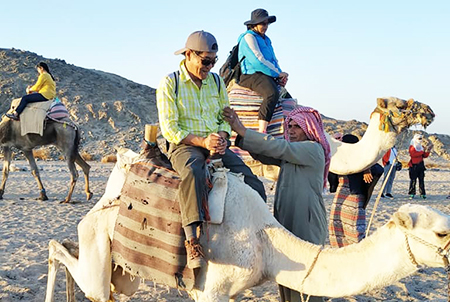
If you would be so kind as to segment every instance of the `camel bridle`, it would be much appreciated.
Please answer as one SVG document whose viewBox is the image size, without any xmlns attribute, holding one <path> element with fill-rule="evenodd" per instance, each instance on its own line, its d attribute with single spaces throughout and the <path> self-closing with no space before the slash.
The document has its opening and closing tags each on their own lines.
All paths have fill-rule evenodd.
<svg viewBox="0 0 450 302">
<path fill-rule="evenodd" d="M 435 251 L 438 255 L 442 257 L 442 260 L 444 264 L 444 268 L 447 274 L 448 291 L 447 294 L 448 298 L 447 301 L 450 302 L 450 265 L 449 258 L 450 238 L 446 243 L 443 248 L 429 242 L 409 232 L 403 231 L 405 237 L 406 247 L 410 261 L 417 268 L 421 267 L 420 266 L 411 250 L 408 237 L 410 237 L 416 241 L 426 246 Z"/>
<path fill-rule="evenodd" d="M 403 121 L 404 120 L 400 120 L 398 123 L 394 123 L 393 118 L 398 118 L 403 119 L 406 115 L 407 113 L 411 113 L 411 110 L 399 110 L 398 112 L 394 112 L 391 110 L 387 110 L 389 109 L 384 110 L 380 108 L 376 108 L 373 112 L 374 114 L 375 112 L 380 114 L 380 121 L 379 130 L 380 130 L 386 133 L 389 132 L 394 132 L 398 133 L 398 127 Z"/>
</svg>

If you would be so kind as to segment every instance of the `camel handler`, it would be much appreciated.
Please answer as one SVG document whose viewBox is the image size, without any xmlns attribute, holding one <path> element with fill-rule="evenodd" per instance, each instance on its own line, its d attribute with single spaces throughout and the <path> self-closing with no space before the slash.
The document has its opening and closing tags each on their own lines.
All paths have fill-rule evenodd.
<svg viewBox="0 0 450 302">
<path fill-rule="evenodd" d="M 214 36 L 206 31 L 196 31 L 188 37 L 185 47 L 175 52 L 176 55 L 182 54 L 186 57 L 180 62 L 179 71 L 165 76 L 160 83 L 157 92 L 157 104 L 161 131 L 166 140 L 170 142 L 168 157 L 174 169 L 180 176 L 182 180 L 179 191 L 179 199 L 183 226 L 186 237 L 186 246 L 189 268 L 199 268 L 205 263 L 197 229 L 205 219 L 207 207 L 206 160 L 211 155 L 220 155 L 224 166 L 234 173 L 241 173 L 245 176 L 244 181 L 259 193 L 262 198 L 266 201 L 266 196 L 263 184 L 251 171 L 238 156 L 228 149 L 228 138 L 231 131 L 230 125 L 222 119 L 222 111 L 229 103 L 225 84 L 220 77 L 210 72 L 217 60 L 218 45 Z"/>
<path fill-rule="evenodd" d="M 229 108 L 224 108 L 224 119 L 230 123 L 233 130 L 238 134 L 235 144 L 241 148 L 250 152 L 253 158 L 269 165 L 278 165 L 280 169 L 275 196 L 274 207 L 274 216 L 279 222 L 297 237 L 315 244 L 324 245 L 327 235 L 327 217 L 322 195 L 323 190 L 326 183 L 330 160 L 330 146 L 325 136 L 320 115 L 316 110 L 308 107 L 296 107 L 286 118 L 284 127 L 285 131 L 284 135 L 286 140 L 278 139 L 266 134 L 259 133 L 244 126 L 233 109 Z M 279 289 L 282 302 L 299 302 L 307 299 L 306 297 L 302 298 L 300 293 L 280 285 Z M 323 301 L 322 297 L 310 297 L 310 301 Z"/>
</svg>

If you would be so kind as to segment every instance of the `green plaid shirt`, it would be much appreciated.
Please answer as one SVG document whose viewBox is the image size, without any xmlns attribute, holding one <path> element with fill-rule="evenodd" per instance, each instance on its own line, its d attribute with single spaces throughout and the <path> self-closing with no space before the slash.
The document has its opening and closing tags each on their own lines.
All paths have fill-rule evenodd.
<svg viewBox="0 0 450 302">
<path fill-rule="evenodd" d="M 229 102 L 225 84 L 220 76 L 220 94 L 213 75 L 209 73 L 206 79 L 202 83 L 201 89 L 192 81 L 185 66 L 185 59 L 180 64 L 180 73 L 178 87 L 178 98 L 175 94 L 175 78 L 172 73 L 162 79 L 157 90 L 157 104 L 160 126 L 163 136 L 171 143 L 179 144 L 188 134 L 192 134 L 206 138 L 209 134 L 224 131 L 230 134 L 231 130 L 230 125 L 222 119 L 222 111 L 224 107 L 229 106 Z"/>
</svg>

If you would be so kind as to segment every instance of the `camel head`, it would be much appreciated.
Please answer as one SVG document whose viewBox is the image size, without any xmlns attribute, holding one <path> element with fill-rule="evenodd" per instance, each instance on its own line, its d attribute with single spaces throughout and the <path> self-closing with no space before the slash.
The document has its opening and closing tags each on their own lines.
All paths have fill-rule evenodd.
<svg viewBox="0 0 450 302">
<path fill-rule="evenodd" d="M 430 125 L 434 119 L 435 115 L 431 108 L 427 105 L 411 99 L 407 101 L 394 97 L 390 97 L 386 98 L 377 98 L 377 107 L 374 112 L 379 112 L 382 116 L 382 120 L 384 124 L 383 129 L 385 132 L 392 131 L 399 133 L 413 125 L 419 124 L 426 128 L 426 127 Z"/>
<path fill-rule="evenodd" d="M 450 216 L 443 213 L 430 207 L 421 205 L 406 204 L 400 207 L 389 222 L 387 226 L 392 227 L 396 226 L 400 231 L 404 233 L 406 242 L 410 247 L 409 257 L 412 263 L 416 265 L 424 265 L 432 267 L 445 267 L 445 262 L 443 256 L 449 257 L 448 247 L 450 240 Z"/>
</svg>

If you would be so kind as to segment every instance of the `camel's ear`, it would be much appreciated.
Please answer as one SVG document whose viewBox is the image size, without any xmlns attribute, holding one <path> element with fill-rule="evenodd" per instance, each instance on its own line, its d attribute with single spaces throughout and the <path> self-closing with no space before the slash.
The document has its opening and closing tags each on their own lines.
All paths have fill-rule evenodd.
<svg viewBox="0 0 450 302">
<path fill-rule="evenodd" d="M 377 106 L 381 108 L 387 108 L 387 100 L 384 98 L 377 98 Z"/>
<path fill-rule="evenodd" d="M 393 220 L 397 226 L 411 230 L 413 227 L 413 221 L 412 217 L 408 214 L 401 212 L 395 212 L 393 216 Z"/>
</svg>

